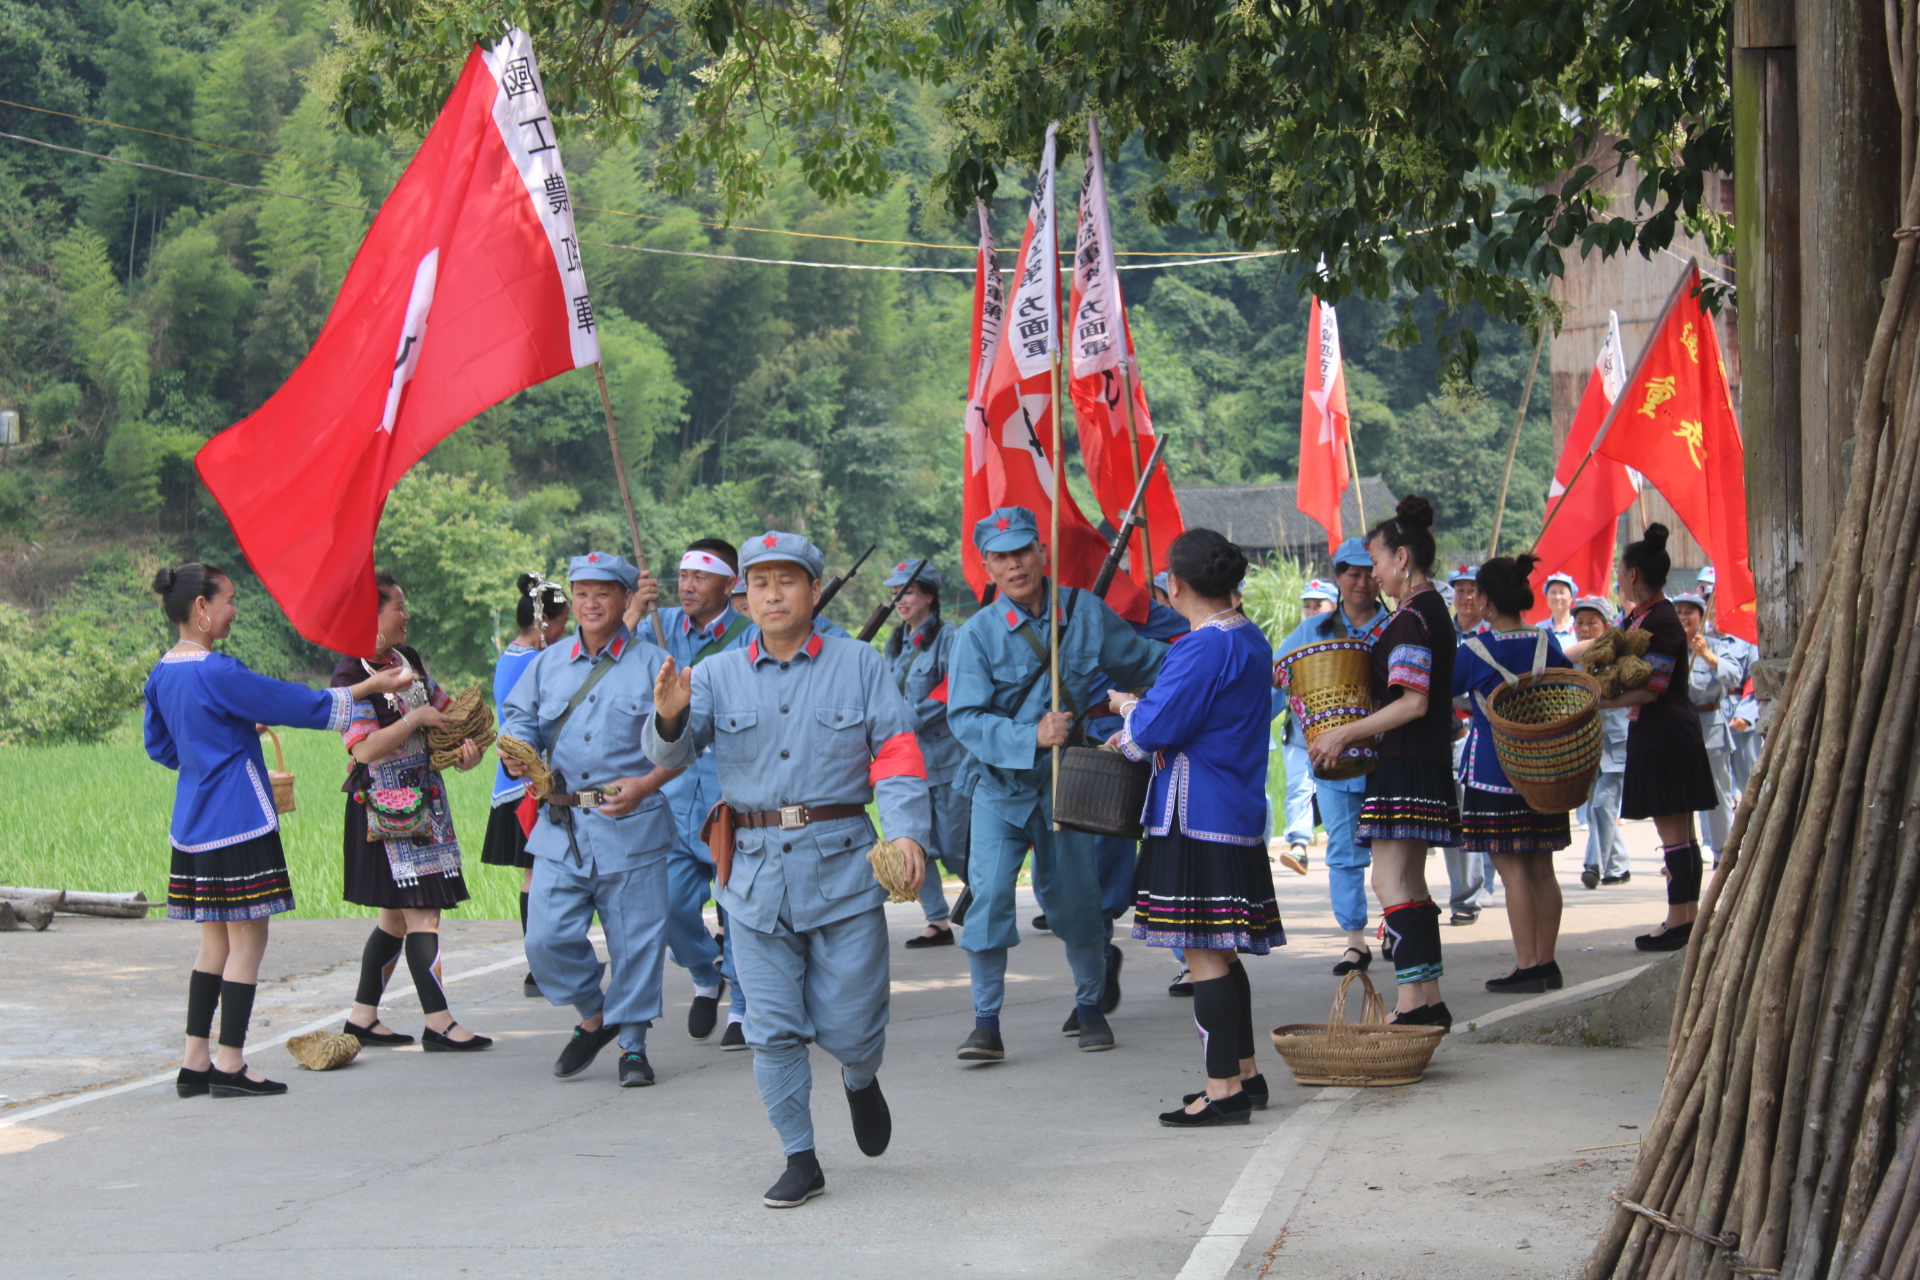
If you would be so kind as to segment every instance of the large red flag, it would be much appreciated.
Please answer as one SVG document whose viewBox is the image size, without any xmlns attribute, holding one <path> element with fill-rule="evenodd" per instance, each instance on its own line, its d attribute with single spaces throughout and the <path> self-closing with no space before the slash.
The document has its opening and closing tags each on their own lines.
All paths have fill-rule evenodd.
<svg viewBox="0 0 1920 1280">
<path fill-rule="evenodd" d="M 1117 529 L 1123 521 L 1156 442 L 1117 274 L 1104 175 L 1104 157 L 1096 120 L 1091 120 L 1081 196 L 1068 331 L 1072 378 L 1068 387 L 1076 416 L 1081 454 L 1096 501 L 1108 522 Z M 1164 565 L 1166 549 L 1186 528 L 1165 467 L 1160 466 L 1148 485 L 1145 497 L 1146 530 L 1155 556 Z M 1128 560 L 1129 571 L 1138 583 L 1149 584 L 1155 567 L 1147 558 L 1148 540 L 1136 534 Z M 1133 428 L 1131 432 L 1122 388 L 1131 388 Z"/>
<path fill-rule="evenodd" d="M 251 565 L 302 636 L 347 655 L 371 653 L 376 639 L 373 539 L 388 492 L 413 463 L 474 415 L 531 385 L 600 359 L 568 190 L 530 41 L 514 29 L 496 47 L 472 53 L 440 117 L 376 217 L 312 350 L 280 390 L 252 415 L 209 441 L 196 458 L 199 473 L 224 510 Z"/>
<path fill-rule="evenodd" d="M 1756 642 L 1755 590 L 1749 560 L 1743 445 L 1722 361 L 1715 325 L 1697 298 L 1698 267 L 1689 262 L 1675 295 L 1594 446 L 1599 454 L 1635 468 L 1666 497 L 1718 571 L 1717 623 L 1722 630 Z"/>
<path fill-rule="evenodd" d="M 1003 316 L 1001 287 L 984 211 L 976 274 L 973 380 L 967 414 L 967 469 L 963 491 L 962 559 L 965 577 L 978 596 L 990 580 L 972 537 L 974 523 L 999 506 L 1020 505 L 1034 512 L 1044 536 L 1050 525 L 1054 492 L 1052 437 L 1051 352 L 1059 314 L 1059 276 L 1046 242 L 1052 237 L 1053 132 L 1050 127 L 1041 172 L 1037 176 L 1024 238 L 1011 314 Z M 1069 494 L 1061 495 L 1059 563 L 1061 585 L 1092 588 L 1108 547 Z M 1131 621 L 1145 621 L 1150 598 L 1130 577 L 1115 576 L 1106 602 Z"/>
<path fill-rule="evenodd" d="M 1547 617 L 1544 588 L 1547 576 L 1563 572 L 1574 578 L 1582 595 L 1604 595 L 1610 592 L 1619 515 L 1636 500 L 1640 479 L 1632 469 L 1607 457 L 1595 456 L 1580 470 L 1593 446 L 1594 438 L 1622 389 L 1626 375 L 1617 314 L 1610 312 L 1609 327 L 1564 444 L 1548 496 L 1549 509 L 1556 513 L 1532 553 L 1541 558 L 1532 576 L 1536 604 L 1529 620 Z M 1569 491 L 1568 486 L 1577 473 L 1580 481 Z"/>
<path fill-rule="evenodd" d="M 1301 420 L 1300 453 L 1296 508 L 1327 530 L 1330 555 L 1342 540 L 1341 498 L 1353 480 L 1348 463 L 1349 413 L 1335 309 L 1315 296 L 1311 302 Z"/>
</svg>

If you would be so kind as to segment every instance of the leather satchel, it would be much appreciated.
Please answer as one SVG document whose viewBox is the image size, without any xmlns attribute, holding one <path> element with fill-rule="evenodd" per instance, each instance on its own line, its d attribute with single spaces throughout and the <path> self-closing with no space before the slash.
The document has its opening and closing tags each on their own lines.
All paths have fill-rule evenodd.
<svg viewBox="0 0 1920 1280">
<path fill-rule="evenodd" d="M 723 887 L 728 883 L 736 836 L 736 813 L 724 800 L 712 807 L 703 823 L 700 834 L 708 846 L 715 868 L 717 884 Z"/>
</svg>

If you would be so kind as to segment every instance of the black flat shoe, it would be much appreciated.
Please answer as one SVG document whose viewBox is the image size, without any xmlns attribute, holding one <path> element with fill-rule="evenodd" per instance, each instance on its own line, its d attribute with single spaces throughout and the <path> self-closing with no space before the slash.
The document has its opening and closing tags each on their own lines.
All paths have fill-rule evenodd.
<svg viewBox="0 0 1920 1280">
<path fill-rule="evenodd" d="M 1370 966 L 1372 955 L 1370 949 L 1347 947 L 1343 953 L 1343 959 L 1333 967 L 1332 973 L 1337 976 L 1343 976 L 1348 973 L 1356 971 L 1365 972 Z M 1344 957 L 1349 954 L 1357 956 L 1358 960 L 1349 960 Z"/>
<path fill-rule="evenodd" d="M 1404 1013 L 1398 1012 L 1389 1015 L 1387 1022 L 1389 1026 L 1412 1027 L 1438 1026 L 1445 1032 L 1450 1032 L 1453 1018 L 1445 1003 L 1441 1002 Z"/>
<path fill-rule="evenodd" d="M 523 979 L 522 989 L 524 998 L 542 998 L 543 994 L 532 974 L 528 972 Z"/>
<path fill-rule="evenodd" d="M 344 1034 L 351 1035 L 360 1040 L 363 1047 L 369 1045 L 393 1047 L 408 1046 L 416 1043 L 413 1036 L 395 1032 L 381 1033 L 369 1028 L 363 1028 L 347 1020 L 344 1026 Z"/>
<path fill-rule="evenodd" d="M 918 935 L 907 940 L 904 944 L 906 949 L 921 949 L 955 945 L 955 940 L 952 928 L 936 928 L 932 935 Z"/>
<path fill-rule="evenodd" d="M 1037 931 L 1046 932 L 1051 932 L 1046 915 L 1043 913 L 1032 918 L 1031 923 L 1031 927 Z"/>
<path fill-rule="evenodd" d="M 1545 979 L 1536 968 L 1516 968 L 1507 975 L 1486 981 L 1484 985 L 1487 991 L 1498 993 L 1540 993 L 1546 990 Z"/>
<path fill-rule="evenodd" d="M 856 1090 L 844 1086 L 852 1118 L 852 1125 L 857 1144 L 862 1153 L 870 1157 L 878 1157 L 887 1150 L 891 1136 L 891 1121 L 890 1112 L 876 1076 L 864 1089 Z"/>
<path fill-rule="evenodd" d="M 1077 1047 L 1083 1052 L 1096 1052 L 1110 1050 L 1116 1046 L 1113 1033 L 1104 1015 L 1096 1014 L 1080 1019 L 1079 1039 Z"/>
<path fill-rule="evenodd" d="M 1077 1005 L 1062 1025 L 1061 1032 L 1063 1036 L 1075 1037 L 1080 1034 L 1081 1027 Z"/>
<path fill-rule="evenodd" d="M 688 1034 L 693 1041 L 702 1042 L 710 1038 L 718 1023 L 719 1003 L 726 991 L 724 978 L 714 996 L 695 995 L 690 1006 L 687 1024 Z"/>
<path fill-rule="evenodd" d="M 824 1174 L 813 1150 L 789 1155 L 786 1169 L 781 1178 L 763 1195 L 763 1204 L 770 1208 L 788 1208 L 797 1207 L 825 1192 Z"/>
<path fill-rule="evenodd" d="M 194 1070 L 183 1067 L 178 1070 L 176 1081 L 176 1092 L 181 1099 L 208 1095 L 210 1088 L 210 1080 L 211 1068 L 202 1070 Z"/>
<path fill-rule="evenodd" d="M 1190 976 L 1190 971 L 1184 968 L 1169 985 L 1167 990 L 1170 997 L 1193 997 L 1193 983 Z"/>
<path fill-rule="evenodd" d="M 1586 889 L 1591 890 L 1596 889 L 1601 884 L 1601 877 L 1597 869 L 1588 866 L 1581 873 L 1581 882 Z"/>
<path fill-rule="evenodd" d="M 421 1038 L 424 1052 L 475 1052 L 487 1049 L 494 1043 L 491 1038 L 475 1034 L 466 1040 L 455 1040 L 445 1033 L 439 1032 L 429 1027 L 423 1029 Z M 457 1024 L 450 1024 L 449 1031 Z"/>
<path fill-rule="evenodd" d="M 976 1026 L 957 1051 L 958 1059 L 964 1061 L 1001 1061 L 1005 1056 L 1003 1042 L 998 1032 L 983 1026 Z"/>
<path fill-rule="evenodd" d="M 1635 942 L 1637 950 L 1644 952 L 1672 952 L 1684 950 L 1691 936 L 1692 922 L 1636 937 Z"/>
<path fill-rule="evenodd" d="M 1556 961 L 1551 961 L 1536 967 L 1536 971 L 1544 981 L 1547 990 L 1558 990 L 1563 988 L 1564 984 L 1560 969 Z"/>
<path fill-rule="evenodd" d="M 744 1036 L 744 1024 L 740 1022 L 730 1022 L 723 1033 L 719 1046 L 722 1051 L 741 1051 L 750 1048 Z"/>
<path fill-rule="evenodd" d="M 1607 876 L 1602 878 L 1601 885 L 1606 886 L 1612 886 L 1630 883 L 1632 877 L 1630 871 L 1616 876 Z"/>
<path fill-rule="evenodd" d="M 655 1083 L 655 1074 L 643 1051 L 627 1051 L 622 1054 L 619 1061 L 619 1083 L 621 1088 L 633 1088 L 650 1086 Z"/>
<path fill-rule="evenodd" d="M 600 1050 L 617 1038 L 618 1024 L 604 1023 L 600 1029 L 589 1031 L 577 1025 L 568 1044 L 564 1048 L 554 1064 L 554 1075 L 562 1079 L 573 1078 L 591 1065 Z"/>
<path fill-rule="evenodd" d="M 1107 949 L 1107 963 L 1101 1001 L 1101 1010 L 1103 1014 L 1110 1014 L 1116 1009 L 1122 998 L 1120 980 L 1125 955 L 1113 944 L 1109 943 Z"/>
<path fill-rule="evenodd" d="M 1162 1126 L 1181 1128 L 1210 1127 L 1248 1124 L 1253 1106 L 1243 1091 L 1225 1098 L 1211 1100 L 1199 1113 L 1189 1113 L 1184 1108 L 1160 1114 L 1159 1121 Z"/>
<path fill-rule="evenodd" d="M 1269 1088 L 1262 1074 L 1257 1074 L 1241 1081 L 1243 1095 L 1248 1098 L 1253 1110 L 1265 1111 L 1268 1107 L 1270 1098 Z M 1185 1095 L 1182 1101 L 1184 1106 L 1189 1106 L 1205 1095 L 1203 1090 Z"/>
<path fill-rule="evenodd" d="M 235 1097 L 270 1096 L 284 1094 L 289 1090 L 286 1084 L 268 1079 L 256 1081 L 247 1077 L 244 1063 L 240 1071 L 231 1074 L 212 1067 L 208 1073 L 210 1094 L 214 1098 Z"/>
<path fill-rule="evenodd" d="M 1444 1001 L 1426 1007 L 1425 1011 L 1428 1018 L 1428 1024 L 1440 1027 L 1443 1031 L 1450 1033 L 1454 1021 L 1450 1011 Z"/>
</svg>

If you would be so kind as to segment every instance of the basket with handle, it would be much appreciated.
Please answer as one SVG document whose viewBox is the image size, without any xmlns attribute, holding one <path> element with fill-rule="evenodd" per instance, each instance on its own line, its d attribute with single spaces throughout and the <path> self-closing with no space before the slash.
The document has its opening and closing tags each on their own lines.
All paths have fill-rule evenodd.
<svg viewBox="0 0 1920 1280">
<path fill-rule="evenodd" d="M 281 738 L 273 728 L 269 727 L 265 730 L 272 742 L 275 752 L 275 767 L 269 770 L 269 774 L 276 812 L 284 814 L 296 811 L 295 792 L 296 775 L 286 770 Z"/>
<path fill-rule="evenodd" d="M 1505 684 L 1490 697 L 1476 693 L 1480 708 L 1491 726 L 1494 749 L 1509 781 L 1530 807 L 1542 813 L 1567 812 L 1586 802 L 1600 767 L 1603 744 L 1600 682 L 1581 670 L 1545 667 L 1547 636 L 1543 631 L 1536 642 L 1532 672 L 1519 676 L 1499 664 L 1476 637 L 1463 642 L 1500 675 Z"/>
<path fill-rule="evenodd" d="M 1353 970 L 1344 977 L 1335 996 L 1327 1023 L 1287 1024 L 1273 1029 L 1271 1039 L 1299 1085 L 1382 1087 L 1419 1082 L 1446 1030 L 1438 1026 L 1400 1026 L 1387 1023 L 1382 998 L 1363 970 Z M 1360 1023 L 1349 1022 L 1346 1013 L 1347 991 L 1357 977 L 1364 985 Z"/>
<path fill-rule="evenodd" d="M 1303 730 L 1309 746 L 1328 729 L 1363 719 L 1372 712 L 1372 647 L 1365 641 L 1347 639 L 1318 642 L 1295 649 L 1278 659 L 1278 665 L 1286 672 L 1289 708 Z M 1347 747 L 1338 765 L 1328 771 L 1315 770 L 1316 776 L 1326 780 L 1346 780 L 1369 774 L 1377 763 L 1377 751 L 1370 742 Z"/>
</svg>

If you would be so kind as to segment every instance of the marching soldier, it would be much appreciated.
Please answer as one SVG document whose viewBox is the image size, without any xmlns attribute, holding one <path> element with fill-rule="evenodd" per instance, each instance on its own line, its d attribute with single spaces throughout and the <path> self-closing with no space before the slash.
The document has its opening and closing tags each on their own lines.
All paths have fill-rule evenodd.
<svg viewBox="0 0 1920 1280">
<path fill-rule="evenodd" d="M 935 860 L 965 883 L 971 807 L 968 798 L 953 789 L 953 780 L 966 754 L 947 723 L 947 687 L 949 659 L 958 630 L 944 621 L 940 612 L 941 577 L 935 568 L 922 559 L 899 564 L 883 585 L 888 588 L 906 588 L 895 607 L 902 624 L 886 642 L 885 653 L 893 678 L 915 716 L 916 735 L 926 766 L 931 808 L 930 840 L 926 849 L 928 864 L 920 895 L 927 930 L 904 944 L 909 949 L 953 945 L 951 915 Z"/>
<path fill-rule="evenodd" d="M 1717 646 L 1732 659 L 1745 674 L 1740 689 L 1735 692 L 1728 725 L 1733 745 L 1730 767 L 1735 793 L 1744 793 L 1751 771 L 1757 766 L 1762 737 L 1757 728 L 1760 706 L 1753 692 L 1752 675 L 1754 666 L 1760 659 L 1761 653 L 1757 646 L 1739 637 L 1718 630 L 1716 623 L 1715 589 L 1718 576 L 1713 565 L 1700 569 L 1696 591 L 1708 602 L 1708 629 Z"/>
<path fill-rule="evenodd" d="M 883 891 L 866 858 L 875 838 L 865 807 L 877 798 L 886 835 L 904 852 L 910 888 L 920 887 L 929 821 L 927 774 L 910 713 L 878 651 L 856 641 L 815 635 L 811 615 L 821 589 L 823 555 L 810 541 L 793 533 L 770 532 L 747 542 L 740 559 L 758 639 L 683 671 L 669 657 L 655 682 L 656 717 L 646 725 L 645 748 L 664 764 L 684 767 L 712 743 L 725 810 L 715 809 L 716 828 L 738 827 L 729 854 L 723 843 L 719 895 L 748 1001 L 746 1031 L 763 1100 L 788 1157 L 787 1170 L 762 1199 L 769 1208 L 795 1207 L 824 1192 L 825 1178 L 816 1154 L 811 1108 L 810 1040 L 840 1061 L 857 1144 L 870 1157 L 886 1151 L 892 1120 L 878 1082 L 889 1006 L 889 967 Z"/>
<path fill-rule="evenodd" d="M 530 889 L 526 949 L 534 980 L 552 1005 L 573 1005 L 582 1018 L 553 1068 L 559 1078 L 576 1077 L 616 1035 L 622 1046 L 620 1086 L 641 1087 L 655 1082 L 646 1054 L 646 1031 L 661 1012 L 667 904 L 667 862 L 676 840 L 672 811 L 661 789 L 682 767 L 655 765 L 641 746 L 642 726 L 652 718 L 654 678 L 668 657 L 660 648 L 623 632 L 623 614 L 640 575 L 623 557 L 596 552 L 574 557 L 569 564 L 577 638 L 545 649 L 530 664 L 504 705 L 501 729 L 547 756 L 555 779 L 526 845 L 535 862 Z M 597 912 L 603 926 L 610 961 L 600 963 L 587 933 Z M 526 765 L 502 756 L 509 775 L 524 777 Z M 600 983 L 610 967 L 607 991 Z"/>
<path fill-rule="evenodd" d="M 998 590 L 998 599 L 962 625 L 951 659 L 949 722 L 968 754 L 955 785 L 974 800 L 968 865 L 972 901 L 962 945 L 969 953 L 976 1026 L 957 1052 L 961 1060 L 1001 1060 L 1005 1054 L 999 1026 L 1008 949 L 1020 942 L 1014 915 L 1015 880 L 1028 847 L 1033 849 L 1034 884 L 1044 897 L 1049 929 L 1063 941 L 1075 983 L 1075 1006 L 1062 1031 L 1077 1036 L 1082 1051 L 1110 1050 L 1115 1042 L 1102 1008 L 1112 922 L 1102 909 L 1094 836 L 1054 827 L 1049 748 L 1065 745 L 1095 671 L 1105 670 L 1119 689 L 1143 688 L 1155 678 L 1167 646 L 1142 638 L 1098 597 L 1074 587 L 1050 591 L 1045 572 L 1047 552 L 1032 511 L 1004 506 L 977 522 L 972 535 Z M 1060 609 L 1061 712 L 1049 714 L 1049 595 Z"/>
<path fill-rule="evenodd" d="M 1695 593 L 1684 593 L 1671 597 L 1691 651 L 1688 696 L 1700 718 L 1702 732 L 1719 804 L 1704 815 L 1701 824 L 1701 843 L 1716 866 L 1730 834 L 1735 797 L 1731 767 L 1733 744 L 1729 727 L 1734 704 L 1747 673 L 1722 644 L 1706 633 L 1706 599 Z"/>
</svg>

